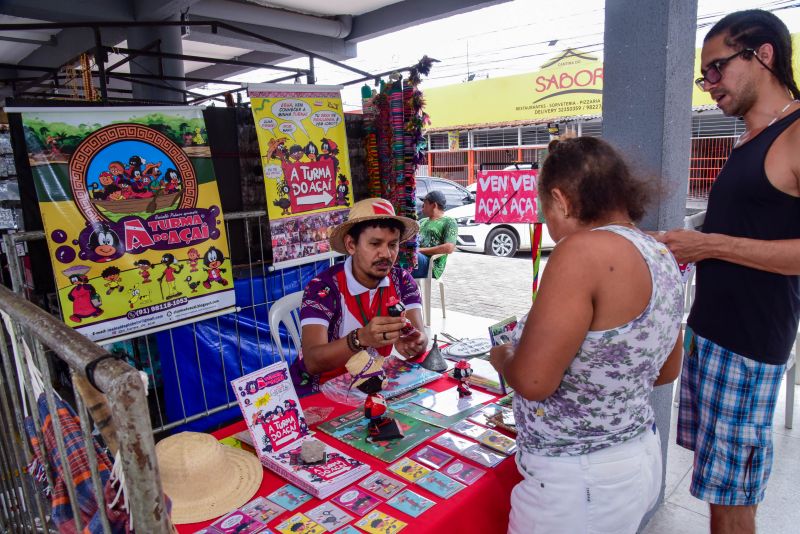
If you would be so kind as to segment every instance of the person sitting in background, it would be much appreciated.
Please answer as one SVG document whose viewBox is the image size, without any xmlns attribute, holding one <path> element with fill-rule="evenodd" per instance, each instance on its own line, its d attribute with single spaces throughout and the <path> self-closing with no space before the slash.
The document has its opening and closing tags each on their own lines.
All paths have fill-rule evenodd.
<svg viewBox="0 0 800 534">
<path fill-rule="evenodd" d="M 348 256 L 345 262 L 334 265 L 311 280 L 304 290 L 300 311 L 301 339 L 301 354 L 289 368 L 299 396 L 318 391 L 320 384 L 346 372 L 345 365 L 351 357 L 363 350 L 388 357 L 394 347 L 401 356 L 411 358 L 420 355 L 428 345 L 422 321 L 421 302 L 418 287 L 407 271 L 395 265 L 400 243 L 412 238 L 418 230 L 416 221 L 395 215 L 391 202 L 378 197 L 358 201 L 349 212 L 348 220 L 334 228 L 330 237 L 330 248 Z M 402 302 L 406 310 L 398 317 L 391 317 L 388 309 L 395 300 Z M 416 330 L 406 335 L 402 332 L 408 318 Z"/>
<path fill-rule="evenodd" d="M 419 248 L 417 254 L 417 267 L 412 273 L 412 278 L 425 278 L 428 272 L 431 256 L 438 254 L 449 254 L 454 252 L 458 234 L 457 224 L 452 218 L 444 215 L 446 200 L 443 192 L 434 190 L 429 192 L 423 199 L 422 211 L 425 216 L 419 223 L 420 228 L 419 235 Z M 443 256 L 434 260 L 433 271 L 433 277 L 438 279 L 443 274 L 448 256 Z"/>
<path fill-rule="evenodd" d="M 635 533 L 645 513 L 656 503 L 661 487 L 661 447 L 649 398 L 654 386 L 672 382 L 679 374 L 682 352 L 681 328 L 683 292 L 678 265 L 664 245 L 637 229 L 635 224 L 644 214 L 647 196 L 644 184 L 634 179 L 620 155 L 608 143 L 592 137 L 579 137 L 555 143 L 540 172 L 539 193 L 548 229 L 557 244 L 549 259 L 536 300 L 527 317 L 518 324 L 511 343 L 492 348 L 490 361 L 516 392 L 513 403 L 518 432 L 517 465 L 523 479 L 512 491 L 509 533 L 557 533 L 594 532 Z"/>
</svg>

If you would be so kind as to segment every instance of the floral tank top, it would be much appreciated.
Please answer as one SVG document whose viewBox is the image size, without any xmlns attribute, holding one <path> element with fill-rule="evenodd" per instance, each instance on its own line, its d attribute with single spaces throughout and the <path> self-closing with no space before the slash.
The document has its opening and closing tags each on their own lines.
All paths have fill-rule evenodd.
<svg viewBox="0 0 800 534">
<path fill-rule="evenodd" d="M 541 402 L 529 401 L 516 395 L 513 404 L 518 434 L 517 445 L 528 453 L 549 456 L 572 456 L 590 453 L 632 439 L 654 423 L 654 416 L 649 397 L 661 367 L 673 348 L 680 328 L 683 311 L 683 287 L 678 266 L 666 247 L 651 237 L 632 228 L 614 225 L 597 228 L 615 233 L 627 239 L 636 246 L 646 261 L 651 275 L 652 287 L 650 302 L 644 311 L 630 323 L 605 331 L 589 331 L 574 359 L 566 371 L 558 388 L 550 397 Z M 515 348 L 519 342 L 526 317 L 518 323 L 512 338 Z"/>
</svg>

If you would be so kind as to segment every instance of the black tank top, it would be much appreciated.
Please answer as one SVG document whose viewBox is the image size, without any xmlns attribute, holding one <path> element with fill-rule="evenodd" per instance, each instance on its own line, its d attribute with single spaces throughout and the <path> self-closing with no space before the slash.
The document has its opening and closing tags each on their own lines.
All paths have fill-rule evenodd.
<svg viewBox="0 0 800 534">
<path fill-rule="evenodd" d="M 696 296 L 688 321 L 689 326 L 699 335 L 729 350 L 754 360 L 769 364 L 785 364 L 797 334 L 800 315 L 800 277 L 775 274 L 715 259 L 698 262 Z M 765 240 L 800 239 L 800 199 L 779 191 L 769 182 L 764 167 L 767 152 L 776 138 L 800 117 L 799 109 L 768 127 L 748 143 L 734 149 L 714 183 L 709 195 L 708 208 L 702 232 Z"/>
</svg>

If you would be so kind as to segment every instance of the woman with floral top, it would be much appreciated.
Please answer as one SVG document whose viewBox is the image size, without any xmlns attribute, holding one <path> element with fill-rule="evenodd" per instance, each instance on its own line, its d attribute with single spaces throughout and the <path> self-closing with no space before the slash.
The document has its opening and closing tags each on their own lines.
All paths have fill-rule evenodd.
<svg viewBox="0 0 800 534">
<path fill-rule="evenodd" d="M 581 137 L 554 143 L 539 177 L 539 194 L 550 234 L 558 243 L 550 257 L 536 301 L 527 318 L 518 324 L 511 343 L 492 349 L 491 362 L 515 390 L 514 409 L 518 433 L 517 464 L 523 479 L 512 491 L 509 533 L 635 533 L 643 516 L 655 504 L 661 487 L 661 448 L 649 396 L 654 386 L 672 382 L 679 374 L 682 352 L 681 324 L 683 300 L 681 277 L 675 260 L 664 246 L 634 226 L 643 215 L 647 196 L 644 185 L 633 178 L 623 160 L 610 145 L 596 138 Z"/>
</svg>

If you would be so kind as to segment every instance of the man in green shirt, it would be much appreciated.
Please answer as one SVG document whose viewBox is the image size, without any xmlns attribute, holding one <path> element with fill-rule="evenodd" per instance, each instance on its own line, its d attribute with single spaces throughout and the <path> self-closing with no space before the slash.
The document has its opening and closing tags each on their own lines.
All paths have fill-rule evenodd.
<svg viewBox="0 0 800 534">
<path fill-rule="evenodd" d="M 419 233 L 420 245 L 417 254 L 418 266 L 412 273 L 413 278 L 425 278 L 427 275 L 431 256 L 438 254 L 449 254 L 454 251 L 458 233 L 457 223 L 451 218 L 443 215 L 446 204 L 446 200 L 443 192 L 434 190 L 429 193 L 424 197 L 422 211 L 426 217 L 419 221 L 420 229 Z M 433 277 L 438 279 L 444 272 L 447 256 L 443 256 L 433 261 Z"/>
</svg>

